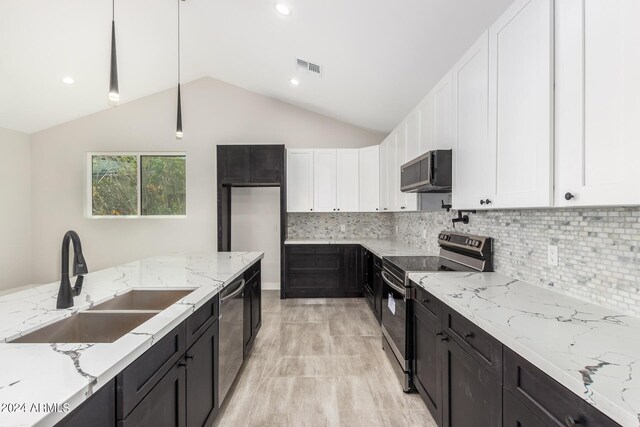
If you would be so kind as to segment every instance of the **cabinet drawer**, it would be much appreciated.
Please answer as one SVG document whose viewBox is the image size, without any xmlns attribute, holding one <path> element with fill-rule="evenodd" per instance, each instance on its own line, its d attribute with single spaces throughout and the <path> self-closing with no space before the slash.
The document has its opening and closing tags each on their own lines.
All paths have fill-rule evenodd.
<svg viewBox="0 0 640 427">
<path fill-rule="evenodd" d="M 508 391 L 504 390 L 503 393 L 503 427 L 545 427 L 545 424 L 532 412 L 517 399 Z"/>
<path fill-rule="evenodd" d="M 428 292 L 422 288 L 416 285 L 415 288 L 415 301 L 423 307 L 424 307 L 428 314 L 431 319 L 438 322 L 440 325 L 440 320 L 442 316 L 442 307 L 441 302 Z"/>
<path fill-rule="evenodd" d="M 572 418 L 579 426 L 590 427 L 597 427 L 619 426 L 615 422 L 520 356 L 511 350 L 505 347 L 504 374 L 504 387 L 531 411 L 547 425 L 557 426 L 570 425 Z"/>
<path fill-rule="evenodd" d="M 117 375 L 116 380 L 116 411 L 118 420 L 124 419 L 135 407 L 154 387 L 160 380 L 184 354 L 186 350 L 186 321 L 182 323 L 164 337 Z"/>
<path fill-rule="evenodd" d="M 84 427 L 88 426 L 97 427 L 114 427 L 116 423 L 115 416 L 115 380 L 111 380 L 63 419 L 55 427 Z"/>
<path fill-rule="evenodd" d="M 374 266 L 380 268 L 378 269 L 382 269 L 382 259 L 374 255 L 373 258 L 373 260 Z"/>
<path fill-rule="evenodd" d="M 187 334 L 186 339 L 186 348 L 189 348 L 219 317 L 219 295 L 216 295 L 201 307 L 194 312 L 187 320 L 186 330 Z"/>
<path fill-rule="evenodd" d="M 261 265 L 260 261 L 259 261 L 249 267 L 244 273 L 244 278 L 246 282 L 250 281 L 253 277 L 259 273 L 261 269 Z"/>
<path fill-rule="evenodd" d="M 486 368 L 495 373 L 500 380 L 502 376 L 502 344 L 480 328 L 447 306 L 444 310 L 443 323 L 443 330 L 473 357 Z"/>
</svg>

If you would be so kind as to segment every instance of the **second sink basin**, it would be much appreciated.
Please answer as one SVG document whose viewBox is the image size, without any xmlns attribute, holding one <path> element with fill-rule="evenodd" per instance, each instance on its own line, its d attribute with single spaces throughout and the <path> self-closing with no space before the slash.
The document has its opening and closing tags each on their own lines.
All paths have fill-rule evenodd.
<svg viewBox="0 0 640 427">
<path fill-rule="evenodd" d="M 135 289 L 117 296 L 112 299 L 99 304 L 91 308 L 89 311 L 112 310 L 151 310 L 158 311 L 163 310 L 191 293 L 194 289 L 168 290 L 153 290 Z"/>
<path fill-rule="evenodd" d="M 11 341 L 13 343 L 112 343 L 154 316 L 156 313 L 151 312 L 139 313 L 135 312 L 125 313 L 93 313 L 81 312 Z"/>
</svg>

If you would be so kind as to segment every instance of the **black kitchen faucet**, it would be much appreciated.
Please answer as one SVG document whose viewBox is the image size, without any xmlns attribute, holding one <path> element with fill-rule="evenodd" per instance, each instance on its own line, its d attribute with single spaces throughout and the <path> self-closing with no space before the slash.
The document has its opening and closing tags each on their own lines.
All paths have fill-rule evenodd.
<svg viewBox="0 0 640 427">
<path fill-rule="evenodd" d="M 83 275 L 88 273 L 88 269 L 82 251 L 81 241 L 78 234 L 75 231 L 71 230 L 66 232 L 63 238 L 61 262 L 62 262 L 61 279 L 56 307 L 60 309 L 72 307 L 74 304 L 73 297 L 79 295 L 82 288 L 84 277 Z M 70 241 L 73 242 L 74 255 L 73 274 L 78 276 L 72 289 L 69 278 L 69 251 Z"/>
</svg>

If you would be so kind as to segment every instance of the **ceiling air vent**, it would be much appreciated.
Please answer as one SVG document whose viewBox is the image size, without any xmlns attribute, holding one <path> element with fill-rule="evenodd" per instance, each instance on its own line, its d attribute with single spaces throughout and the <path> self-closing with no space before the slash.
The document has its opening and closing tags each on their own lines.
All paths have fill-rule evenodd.
<svg viewBox="0 0 640 427">
<path fill-rule="evenodd" d="M 321 66 L 317 64 L 298 58 L 296 60 L 296 65 L 298 70 L 305 71 L 311 75 L 317 77 L 321 77 L 322 73 Z"/>
</svg>

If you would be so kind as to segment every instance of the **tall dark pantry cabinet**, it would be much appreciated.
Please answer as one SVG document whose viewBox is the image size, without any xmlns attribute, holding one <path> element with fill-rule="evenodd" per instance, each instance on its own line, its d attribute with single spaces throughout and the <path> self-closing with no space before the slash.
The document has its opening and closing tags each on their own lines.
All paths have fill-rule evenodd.
<svg viewBox="0 0 640 427">
<path fill-rule="evenodd" d="M 280 191 L 280 281 L 284 284 L 284 269 L 285 252 L 284 242 L 286 238 L 287 217 L 286 186 L 286 151 L 284 145 L 217 145 L 217 177 L 218 251 L 224 252 L 233 250 L 231 246 L 232 200 L 232 187 L 278 187 Z M 258 311 L 260 301 L 247 301 L 247 307 L 253 306 L 254 310 L 246 310 L 250 313 Z M 250 297 L 259 298 L 260 290 L 255 290 L 247 293 Z M 251 322 L 259 327 L 260 322 L 257 318 Z"/>
</svg>

